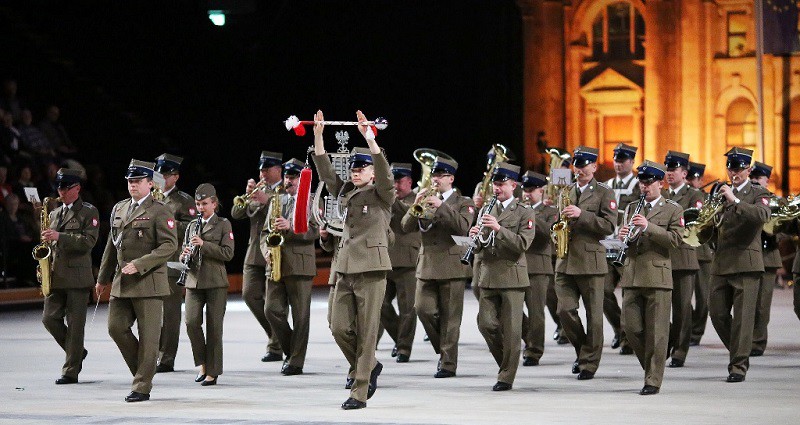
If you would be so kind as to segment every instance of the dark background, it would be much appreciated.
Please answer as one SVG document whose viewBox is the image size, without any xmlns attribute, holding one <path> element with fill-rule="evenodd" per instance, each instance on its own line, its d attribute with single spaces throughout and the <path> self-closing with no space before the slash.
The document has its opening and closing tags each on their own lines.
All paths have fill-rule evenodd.
<svg viewBox="0 0 800 425">
<path fill-rule="evenodd" d="M 222 195 L 223 216 L 228 216 L 232 196 L 243 192 L 247 178 L 256 178 L 260 150 L 283 151 L 285 157 L 303 158 L 313 139 L 310 129 L 302 139 L 285 130 L 282 121 L 293 114 L 308 120 L 320 108 L 328 119 L 353 120 L 359 108 L 370 118 L 387 117 L 390 127 L 378 135 L 378 143 L 385 148 L 390 161 L 413 162 L 412 151 L 422 147 L 436 148 L 453 156 L 460 164 L 455 184 L 469 195 L 485 169 L 486 153 L 492 143 L 503 143 L 522 158 L 522 80 L 520 18 L 518 9 L 511 0 L 371 1 L 255 1 L 251 13 L 228 15 L 225 27 L 213 27 L 207 16 L 206 1 L 43 1 L 5 2 L 0 8 L 0 31 L 7 44 L 0 72 L 19 81 L 19 96 L 30 105 L 38 122 L 47 103 L 61 105 L 63 123 L 81 151 L 81 162 L 102 164 L 119 200 L 127 195 L 122 177 L 130 158 L 149 160 L 166 151 L 185 157 L 179 188 L 191 194 L 198 183 L 213 181 Z M 246 223 L 238 222 L 237 258 L 230 263 L 238 268 L 245 245 Z M 333 152 L 337 146 L 333 133 L 343 128 L 326 128 L 326 148 Z M 366 145 L 355 129 L 350 127 L 350 147 Z"/>
</svg>

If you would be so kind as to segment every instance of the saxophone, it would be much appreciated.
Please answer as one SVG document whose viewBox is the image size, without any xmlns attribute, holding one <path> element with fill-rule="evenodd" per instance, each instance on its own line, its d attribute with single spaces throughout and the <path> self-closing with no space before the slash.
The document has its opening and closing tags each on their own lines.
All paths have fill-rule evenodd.
<svg viewBox="0 0 800 425">
<path fill-rule="evenodd" d="M 271 280 L 276 282 L 281 280 L 281 247 L 284 242 L 284 238 L 280 231 L 275 229 L 276 219 L 281 216 L 281 192 L 282 186 L 278 186 L 271 199 L 268 211 L 266 223 L 266 228 L 269 232 L 266 239 L 266 244 L 268 248 L 267 257 L 267 261 L 270 268 L 269 276 Z"/>
<path fill-rule="evenodd" d="M 562 259 L 566 257 L 568 252 L 568 244 L 570 235 L 570 231 L 568 219 L 563 212 L 564 208 L 570 205 L 569 190 L 573 187 L 570 185 L 561 189 L 558 194 L 557 204 L 559 213 L 559 220 L 551 226 L 551 238 L 554 244 L 556 251 L 556 255 L 558 259 Z"/>
<path fill-rule="evenodd" d="M 38 262 L 36 273 L 37 279 L 41 284 L 41 291 L 44 296 L 48 296 L 51 291 L 51 271 L 52 247 L 53 243 L 42 240 L 38 245 L 33 248 L 32 253 L 32 258 Z M 42 209 L 40 215 L 40 233 L 49 228 L 50 224 L 48 205 L 53 200 L 59 201 L 60 198 L 45 197 L 42 203 Z"/>
</svg>

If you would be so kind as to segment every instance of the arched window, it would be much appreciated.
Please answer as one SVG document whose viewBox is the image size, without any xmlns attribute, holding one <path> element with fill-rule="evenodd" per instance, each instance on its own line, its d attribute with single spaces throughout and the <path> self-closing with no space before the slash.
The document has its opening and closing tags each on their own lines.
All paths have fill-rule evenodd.
<svg viewBox="0 0 800 425">
<path fill-rule="evenodd" d="M 800 188 L 800 161 L 796 160 L 800 157 L 800 97 L 795 97 L 791 103 L 789 113 L 789 141 L 788 154 L 789 162 L 788 179 L 790 192 L 796 194 Z"/>
<path fill-rule="evenodd" d="M 735 146 L 748 148 L 754 151 L 753 158 L 759 158 L 756 144 L 757 120 L 755 108 L 751 101 L 745 98 L 738 98 L 729 105 L 726 117 L 726 151 Z"/>
<path fill-rule="evenodd" d="M 593 52 L 591 60 L 595 61 L 606 60 L 623 60 L 644 59 L 644 49 L 643 44 L 645 32 L 644 19 L 637 9 L 629 2 L 618 2 L 606 6 L 595 19 L 592 28 L 592 48 Z"/>
</svg>

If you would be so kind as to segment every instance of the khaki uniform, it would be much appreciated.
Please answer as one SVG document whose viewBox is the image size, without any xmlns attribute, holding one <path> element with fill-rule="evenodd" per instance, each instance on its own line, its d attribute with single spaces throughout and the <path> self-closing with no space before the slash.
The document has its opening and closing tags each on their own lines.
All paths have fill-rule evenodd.
<svg viewBox="0 0 800 425">
<path fill-rule="evenodd" d="M 679 246 L 670 250 L 673 277 L 672 306 L 672 323 L 670 331 L 670 344 L 672 348 L 671 356 L 675 360 L 685 361 L 688 351 L 691 337 L 692 325 L 692 307 L 691 302 L 695 287 L 695 278 L 700 268 L 698 262 L 695 248 L 681 241 Z M 678 192 L 672 195 L 666 190 L 662 191 L 663 196 L 677 203 L 685 210 L 689 208 L 701 208 L 705 197 L 702 192 L 685 184 Z"/>
<path fill-rule="evenodd" d="M 164 317 L 162 325 L 159 348 L 160 352 L 158 364 L 174 368 L 174 364 L 179 342 L 181 318 L 181 306 L 183 299 L 183 288 L 179 287 L 176 283 L 180 275 L 180 271 L 168 268 L 168 278 L 170 286 L 170 294 L 164 298 Z M 175 188 L 165 197 L 164 204 L 172 211 L 176 221 L 176 233 L 182 237 L 185 233 L 188 223 L 196 217 L 195 202 L 191 196 Z M 180 247 L 169 261 L 178 261 L 182 247 Z"/>
<path fill-rule="evenodd" d="M 114 340 L 134 377 L 132 391 L 149 395 L 152 385 L 152 379 L 155 373 L 163 309 L 162 299 L 170 293 L 166 263 L 173 255 L 177 248 L 176 222 L 171 212 L 163 203 L 154 200 L 149 194 L 129 215 L 128 208 L 131 203 L 130 198 L 116 204 L 111 213 L 111 231 L 103 255 L 97 281 L 102 284 L 112 281 L 108 323 L 110 337 Z M 131 275 L 122 274 L 120 270 L 129 263 L 133 263 L 139 271 Z M 135 320 L 137 325 L 139 339 L 130 331 Z"/>
<path fill-rule="evenodd" d="M 485 340 L 499 368 L 497 381 L 513 384 L 519 363 L 520 343 L 522 336 L 522 311 L 526 293 L 530 291 L 531 283 L 528 277 L 526 250 L 530 247 L 536 232 L 536 216 L 533 210 L 514 199 L 498 214 L 501 204 L 499 200 L 491 213 L 496 216 L 501 227 L 487 247 L 478 246 L 475 250 L 480 258 L 480 267 L 477 281 L 480 288 L 478 327 Z M 543 306 L 539 311 L 543 314 Z M 549 263 L 549 257 L 545 263 Z"/>
<path fill-rule="evenodd" d="M 281 354 L 282 352 L 279 341 L 274 335 L 265 314 L 266 296 L 266 261 L 260 247 L 260 234 L 265 222 L 267 206 L 254 201 L 243 207 L 233 206 L 231 212 L 232 219 L 241 220 L 249 217 L 250 224 L 248 244 L 243 269 L 243 280 L 242 297 L 251 312 L 264 330 L 268 340 L 267 345 L 267 352 Z M 268 195 L 273 194 L 277 184 L 265 190 Z"/>
<path fill-rule="evenodd" d="M 556 291 L 558 298 L 558 308 L 563 331 L 574 347 L 578 358 L 579 369 L 595 373 L 598 367 L 602 352 L 603 338 L 603 317 L 604 277 L 608 270 L 605 249 L 598 241 L 613 233 L 617 217 L 616 201 L 612 190 L 592 179 L 581 194 L 575 183 L 569 188 L 570 203 L 579 207 L 582 212 L 579 218 L 570 220 L 570 237 L 567 256 L 556 263 Z M 578 311 L 580 297 L 583 298 L 587 317 L 587 328 L 584 330 Z"/>
<path fill-rule="evenodd" d="M 720 338 L 730 353 L 729 373 L 746 375 L 749 365 L 749 356 L 752 344 L 755 311 L 758 298 L 759 282 L 764 270 L 764 264 L 760 237 L 763 226 L 769 219 L 770 211 L 768 204 L 769 192 L 765 189 L 747 182 L 741 192 L 735 193 L 741 202 L 737 204 L 726 203 L 721 225 L 717 230 L 716 251 L 712 266 L 712 278 L 710 296 L 710 313 L 713 324 Z"/>
<path fill-rule="evenodd" d="M 778 244 L 775 237 L 762 232 L 762 250 L 764 261 L 765 272 L 762 276 L 759 283 L 759 291 L 755 314 L 752 350 L 761 352 L 765 351 L 767 345 L 768 329 L 771 307 L 777 272 L 782 266 L 781 255 L 778 249 Z"/>
<path fill-rule="evenodd" d="M 436 353 L 440 355 L 440 369 L 456 373 L 458 357 L 458 344 L 463 312 L 464 291 L 467 282 L 472 276 L 472 268 L 459 262 L 467 248 L 455 244 L 452 235 L 467 235 L 475 214 L 474 202 L 469 198 L 462 196 L 456 188 L 447 199 L 436 210 L 432 220 L 422 220 L 405 213 L 401 222 L 403 230 L 407 232 L 420 230 L 422 244 L 416 269 L 417 284 L 415 306 L 416 312 Z"/>
<path fill-rule="evenodd" d="M 344 183 L 337 175 L 327 154 L 312 156 L 320 177 L 331 193 L 338 193 L 340 204 L 347 208 L 343 232 L 332 267 L 336 274 L 336 285 L 331 316 L 331 330 L 336 341 L 354 372 L 354 381 L 350 397 L 366 403 L 371 371 L 376 367 L 375 351 L 380 317 L 380 310 L 386 287 L 386 274 L 392 267 L 388 252 L 390 232 L 391 206 L 395 198 L 392 177 L 388 163 L 383 154 L 373 154 L 375 182 L 357 189 L 351 182 Z"/>
<path fill-rule="evenodd" d="M 301 235 L 290 231 L 281 232 L 284 239 L 281 249 L 281 280 L 276 282 L 268 278 L 265 314 L 275 337 L 279 342 L 287 359 L 287 364 L 303 369 L 309 339 L 311 292 L 313 284 L 313 278 L 316 274 L 316 262 L 314 242 L 320 233 L 316 224 L 313 220 L 308 226 L 308 230 Z M 281 196 L 281 215 L 291 221 L 294 213 L 293 203 L 286 194 L 273 194 L 270 199 L 274 196 Z M 261 252 L 268 252 L 267 237 L 269 233 L 265 224 L 260 237 Z M 292 317 L 292 326 L 287 322 L 290 308 Z"/>
<path fill-rule="evenodd" d="M 692 314 L 692 334 L 690 342 L 699 343 L 704 333 L 708 319 L 709 287 L 711 278 L 710 271 L 714 253 L 709 245 L 706 244 L 696 248 L 696 251 L 699 269 L 695 279 L 695 305 Z"/>
<path fill-rule="evenodd" d="M 615 290 L 620 281 L 622 270 L 610 265 L 609 272 L 605 275 L 603 309 L 605 315 L 614 332 L 615 336 L 619 339 L 621 347 L 627 345 L 624 335 L 621 320 L 621 309 L 615 294 Z M 608 180 L 604 183 L 613 190 L 618 210 L 624 211 L 627 206 L 632 203 L 637 202 L 641 195 L 638 183 L 638 179 L 635 173 L 631 173 L 628 180 L 621 180 L 617 177 Z M 615 228 L 628 223 L 622 223 L 623 216 L 619 213 Z"/>
<path fill-rule="evenodd" d="M 412 192 L 403 199 L 397 198 L 392 206 L 392 217 L 390 225 L 395 237 L 395 243 L 389 247 L 389 254 L 393 268 L 387 275 L 387 287 L 381 311 L 381 323 L 395 343 L 398 354 L 410 356 L 416 328 L 417 318 L 414 306 L 415 300 L 416 281 L 415 272 L 421 244 L 421 237 L 417 228 L 407 232 L 402 229 L 401 220 L 414 201 L 416 194 Z M 397 296 L 398 311 L 395 311 L 392 301 Z"/>
<path fill-rule="evenodd" d="M 538 361 L 544 353 L 545 319 L 544 311 L 549 283 L 553 280 L 554 274 L 552 259 L 553 252 L 550 234 L 550 227 L 558 220 L 558 210 L 540 203 L 531 209 L 535 214 L 535 235 L 526 253 L 526 261 L 529 285 L 525 292 L 525 303 L 528 313 L 527 318 L 523 313 L 522 335 L 525 345 L 523 356 Z"/>
<path fill-rule="evenodd" d="M 206 375 L 216 377 L 223 373 L 223 344 L 222 339 L 224 314 L 226 310 L 227 294 L 229 283 L 224 263 L 230 261 L 234 253 L 234 239 L 231 224 L 228 220 L 215 214 L 202 227 L 201 238 L 204 242 L 202 247 L 195 247 L 196 253 L 186 280 L 186 327 L 192 348 L 195 366 L 205 365 Z M 185 233 L 184 244 L 187 244 L 197 219 L 194 219 L 189 225 Z M 205 306 L 206 336 L 203 332 L 203 310 Z"/>
<path fill-rule="evenodd" d="M 800 248 L 798 248 L 795 257 L 792 268 L 792 273 L 794 282 L 793 289 L 793 300 L 794 310 L 799 320 L 800 318 Z M 800 219 L 796 223 L 798 229 L 800 229 Z"/>
<path fill-rule="evenodd" d="M 683 209 L 679 204 L 662 198 L 649 211 L 643 210 L 643 214 L 649 223 L 645 231 L 629 243 L 628 256 L 625 262 L 621 283 L 623 290 L 623 324 L 628 342 L 636 355 L 645 372 L 645 384 L 660 388 L 664 372 L 669 333 L 670 304 L 672 298 L 670 293 L 673 283 L 673 276 L 671 269 L 670 250 L 680 244 L 683 229 L 682 222 Z M 630 205 L 628 209 L 630 214 L 636 205 Z"/>
<path fill-rule="evenodd" d="M 84 353 L 84 335 L 87 307 L 91 297 L 91 288 L 95 285 L 92 269 L 91 252 L 98 239 L 99 214 L 96 208 L 78 198 L 67 212 L 64 204 L 49 213 L 50 228 L 59 232 L 59 238 L 52 247 L 51 278 L 51 293 L 45 298 L 42 323 L 65 352 L 66 360 L 62 368 L 62 375 L 76 379 L 81 370 Z"/>
</svg>

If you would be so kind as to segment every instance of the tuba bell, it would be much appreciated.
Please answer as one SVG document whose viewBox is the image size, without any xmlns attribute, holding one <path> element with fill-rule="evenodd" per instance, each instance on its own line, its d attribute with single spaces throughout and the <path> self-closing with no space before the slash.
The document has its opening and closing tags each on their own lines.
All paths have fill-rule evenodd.
<svg viewBox="0 0 800 425">
<path fill-rule="evenodd" d="M 771 197 L 769 201 L 769 205 L 771 212 L 770 218 L 768 222 L 764 224 L 763 229 L 764 233 L 773 236 L 784 225 L 800 217 L 800 194 L 798 195 L 789 195 L 786 199 L 775 196 Z"/>
<path fill-rule="evenodd" d="M 437 158 L 442 158 L 448 160 L 455 161 L 452 157 L 438 150 L 427 148 L 422 148 L 414 151 L 413 155 L 416 161 L 421 164 L 422 173 L 416 189 L 418 193 L 429 193 L 432 191 L 436 191 L 437 187 L 432 182 L 432 178 L 433 166 Z M 417 218 L 430 218 L 430 210 L 426 205 L 423 197 L 423 200 L 411 206 L 409 210 L 409 214 Z"/>
<path fill-rule="evenodd" d="M 483 199 L 489 198 L 492 193 L 492 178 L 495 169 L 500 162 L 513 161 L 515 158 L 514 154 L 505 146 L 501 144 L 493 144 L 487 155 L 487 164 L 483 179 L 482 179 L 478 193 Z"/>
</svg>

